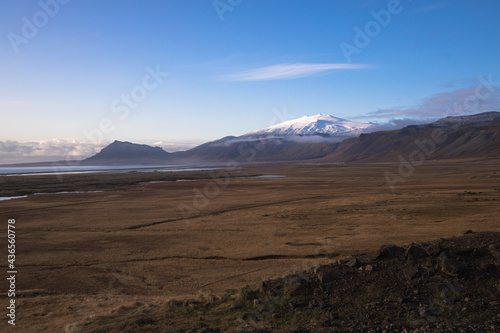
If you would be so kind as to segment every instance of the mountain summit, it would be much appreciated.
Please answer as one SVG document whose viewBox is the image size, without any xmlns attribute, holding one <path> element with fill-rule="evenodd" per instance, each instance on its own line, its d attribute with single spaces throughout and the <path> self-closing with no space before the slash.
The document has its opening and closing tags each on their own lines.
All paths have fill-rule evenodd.
<svg viewBox="0 0 500 333">
<path fill-rule="evenodd" d="M 287 121 L 259 130 L 248 133 L 241 137 L 276 136 L 288 136 L 292 135 L 299 136 L 304 136 L 317 135 L 329 137 L 346 137 L 357 136 L 373 125 L 370 123 L 351 121 L 329 115 L 318 114 L 311 116 L 305 116 L 300 118 Z"/>
<path fill-rule="evenodd" d="M 317 114 L 283 122 L 279 124 L 245 134 L 237 137 L 231 136 L 203 144 L 186 152 L 177 154 L 186 159 L 208 160 L 215 161 L 237 159 L 261 161 L 296 160 L 302 160 L 323 157 L 334 150 L 334 144 L 349 138 L 357 137 L 373 124 L 369 123 L 355 122 L 329 115 Z"/>
</svg>

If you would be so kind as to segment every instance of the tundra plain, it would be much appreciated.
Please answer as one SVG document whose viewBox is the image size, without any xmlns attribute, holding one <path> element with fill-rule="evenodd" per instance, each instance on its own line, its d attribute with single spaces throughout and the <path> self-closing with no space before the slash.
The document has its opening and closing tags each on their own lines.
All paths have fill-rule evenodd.
<svg viewBox="0 0 500 333">
<path fill-rule="evenodd" d="M 16 330 L 24 332 L 77 332 L 83 323 L 137 304 L 165 304 L 169 299 L 221 293 L 226 290 L 256 284 L 263 280 L 300 271 L 341 258 L 374 250 L 385 244 L 400 245 L 460 235 L 463 230 L 484 231 L 500 231 L 500 160 L 492 159 L 483 161 L 462 160 L 425 161 L 391 189 L 385 177 L 387 171 L 398 174 L 399 163 L 318 164 L 312 163 L 292 163 L 244 165 L 241 174 L 232 172 L 232 178 L 220 177 L 221 170 L 211 171 L 218 179 L 205 174 L 189 181 L 147 183 L 158 178 L 157 173 L 137 173 L 141 181 L 101 184 L 102 192 L 31 195 L 26 198 L 0 202 L 0 219 L 3 223 L 2 238 L 6 240 L 7 219 L 16 219 L 16 262 L 18 271 L 16 285 Z M 93 189 L 97 178 L 116 179 L 111 173 L 73 176 L 42 176 L 52 187 L 65 189 L 68 182 L 78 183 L 82 190 Z M 1 279 L 2 303 L 7 304 L 7 281 Z M 20 189 L 29 181 L 29 177 L 16 177 Z M 240 177 L 246 175 L 272 175 L 284 177 Z M 7 271 L 7 252 L 4 247 L 5 264 L 1 266 Z M 6 318 L 0 327 L 6 328 Z"/>
</svg>

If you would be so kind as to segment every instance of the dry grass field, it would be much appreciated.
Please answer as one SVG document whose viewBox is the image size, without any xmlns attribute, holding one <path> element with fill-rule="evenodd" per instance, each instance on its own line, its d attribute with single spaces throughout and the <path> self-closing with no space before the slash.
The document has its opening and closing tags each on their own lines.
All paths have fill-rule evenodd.
<svg viewBox="0 0 500 333">
<path fill-rule="evenodd" d="M 157 183 L 142 182 L 94 193 L 33 195 L 26 198 L 0 202 L 0 215 L 2 238 L 5 245 L 8 218 L 16 220 L 17 314 L 15 332 L 79 332 L 78 325 L 99 316 L 138 304 L 159 304 L 171 299 L 218 293 L 328 262 L 334 258 L 371 251 L 384 244 L 402 244 L 458 235 L 464 230 L 483 231 L 500 231 L 500 160 L 464 161 L 427 161 L 391 191 L 384 176 L 386 171 L 398 173 L 397 163 L 361 164 L 265 164 L 244 166 L 246 174 L 279 175 L 285 177 L 202 179 L 198 180 Z M 3 305 L 7 304 L 7 283 L 3 278 L 0 285 Z M 65 185 L 66 177 L 45 176 L 55 184 Z M 5 259 L 2 266 L 6 272 L 7 250 L 2 246 Z M 5 331 L 7 324 L 4 318 L 0 331 Z"/>
</svg>

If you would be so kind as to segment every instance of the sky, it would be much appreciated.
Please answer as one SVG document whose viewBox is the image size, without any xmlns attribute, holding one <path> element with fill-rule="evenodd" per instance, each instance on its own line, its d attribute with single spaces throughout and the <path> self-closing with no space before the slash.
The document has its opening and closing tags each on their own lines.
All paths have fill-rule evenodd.
<svg viewBox="0 0 500 333">
<path fill-rule="evenodd" d="M 100 0 L 45 0 L 33 1 L 1 0 L 0 8 L 0 164 L 27 161 L 88 157 L 113 140 L 159 145 L 169 151 L 184 149 L 229 135 L 239 135 L 295 118 L 322 113 L 352 120 L 385 123 L 425 122 L 451 115 L 460 115 L 500 109 L 500 2 L 493 0 L 364 0 L 360 1 L 302 0 Z"/>
</svg>

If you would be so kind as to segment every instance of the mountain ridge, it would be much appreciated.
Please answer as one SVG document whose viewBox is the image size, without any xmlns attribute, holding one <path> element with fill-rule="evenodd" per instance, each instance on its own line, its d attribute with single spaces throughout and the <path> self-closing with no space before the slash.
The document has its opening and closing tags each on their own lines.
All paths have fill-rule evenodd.
<svg viewBox="0 0 500 333">
<path fill-rule="evenodd" d="M 399 156 L 407 157 L 418 152 L 420 148 L 417 143 L 432 139 L 437 130 L 446 136 L 445 142 L 433 142 L 431 151 L 425 154 L 425 159 L 441 159 L 461 157 L 468 158 L 500 158 L 500 112 L 492 111 L 471 115 L 446 117 L 428 124 L 412 125 L 396 130 L 362 133 L 357 136 L 340 138 L 330 134 L 313 132 L 307 134 L 310 128 L 306 124 L 315 124 L 323 117 L 338 123 L 339 119 L 345 123 L 351 121 L 327 115 L 306 116 L 245 134 L 241 136 L 229 136 L 200 145 L 189 150 L 169 153 L 161 148 L 127 142 L 115 141 L 93 156 L 81 161 L 70 161 L 71 165 L 107 165 L 148 164 L 155 165 L 175 162 L 189 164 L 211 162 L 217 163 L 231 161 L 254 162 L 301 161 L 309 160 L 321 163 L 358 162 L 377 162 L 398 161 Z M 300 135 L 287 132 L 282 135 L 271 134 L 274 129 L 292 128 L 294 124 L 305 125 L 294 128 L 302 130 Z M 69 165 L 67 161 L 17 164 L 15 166 Z M 371 128 L 369 123 L 353 123 L 367 126 L 353 126 L 357 131 Z"/>
</svg>

